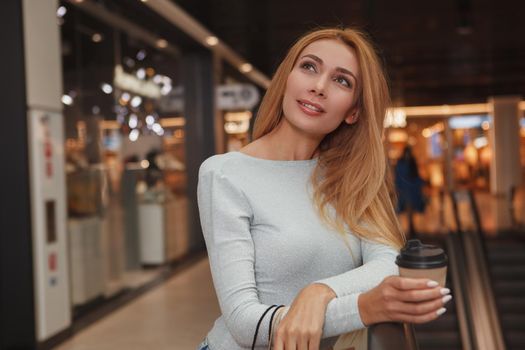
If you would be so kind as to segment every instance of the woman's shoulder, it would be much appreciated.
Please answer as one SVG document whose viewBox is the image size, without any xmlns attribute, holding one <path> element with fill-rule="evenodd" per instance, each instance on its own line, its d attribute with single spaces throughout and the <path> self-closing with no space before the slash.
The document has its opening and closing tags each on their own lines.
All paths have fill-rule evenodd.
<svg viewBox="0 0 525 350">
<path fill-rule="evenodd" d="M 237 155 L 238 152 L 226 152 L 228 153 L 218 154 L 211 156 L 202 162 L 199 171 L 199 175 L 202 175 L 208 173 L 223 174 L 232 172 L 242 164 L 242 161 Z"/>
</svg>

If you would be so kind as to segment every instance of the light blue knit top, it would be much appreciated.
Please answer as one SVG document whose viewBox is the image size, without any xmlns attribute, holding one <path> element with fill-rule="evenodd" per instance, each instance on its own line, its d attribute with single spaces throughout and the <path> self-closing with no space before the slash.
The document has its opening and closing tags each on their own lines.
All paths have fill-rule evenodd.
<svg viewBox="0 0 525 350">
<path fill-rule="evenodd" d="M 257 323 L 268 306 L 275 304 L 290 305 L 301 289 L 312 283 L 324 283 L 333 289 L 337 296 L 328 304 L 323 331 L 321 349 L 326 349 L 334 345 L 338 335 L 364 327 L 359 314 L 357 300 L 359 293 L 371 289 L 382 281 L 386 276 L 398 274 L 398 269 L 394 262 L 398 251 L 388 246 L 359 239 L 349 232 L 347 236 L 352 250 L 351 255 L 341 236 L 321 221 L 312 200 L 312 187 L 309 180 L 318 160 L 279 161 L 256 158 L 240 152 L 231 152 L 213 156 L 203 162 L 199 170 L 198 203 L 202 228 L 208 252 L 213 281 L 222 314 L 217 320 L 207 336 L 209 348 L 213 350 L 235 350 L 250 349 Z M 256 349 L 267 349 L 270 311 L 261 322 L 256 344 Z"/>
</svg>

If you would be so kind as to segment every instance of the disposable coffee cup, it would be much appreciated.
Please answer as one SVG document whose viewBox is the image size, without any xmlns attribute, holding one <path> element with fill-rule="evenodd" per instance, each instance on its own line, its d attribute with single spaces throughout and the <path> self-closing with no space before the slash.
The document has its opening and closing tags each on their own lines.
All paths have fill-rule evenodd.
<svg viewBox="0 0 525 350">
<path fill-rule="evenodd" d="M 444 287 L 446 282 L 446 277 L 448 258 L 442 248 L 432 245 L 422 244 L 420 240 L 416 239 L 408 241 L 399 254 L 396 259 L 396 263 L 399 267 L 400 276 L 414 278 L 427 278 L 438 282 L 440 286 Z"/>
</svg>

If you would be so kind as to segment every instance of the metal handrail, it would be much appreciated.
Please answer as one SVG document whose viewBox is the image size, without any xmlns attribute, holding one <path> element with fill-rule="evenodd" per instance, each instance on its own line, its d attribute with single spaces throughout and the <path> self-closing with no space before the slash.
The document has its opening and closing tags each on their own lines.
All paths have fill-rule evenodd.
<svg viewBox="0 0 525 350">
<path fill-rule="evenodd" d="M 456 231 L 449 234 L 446 242 L 448 249 L 450 271 L 454 287 L 454 291 L 458 321 L 462 343 L 462 348 L 465 350 L 478 349 L 477 340 L 474 334 L 474 325 L 472 308 L 469 301 L 468 286 L 468 270 L 464 252 L 465 252 L 464 242 L 465 234 L 459 215 L 457 200 L 455 191 L 451 191 L 450 194 L 453 208 L 453 212 L 456 223 Z"/>
<path fill-rule="evenodd" d="M 469 324 L 469 331 L 472 345 L 474 349 L 487 350 L 504 350 L 505 346 L 498 315 L 495 304 L 494 296 L 488 272 L 488 257 L 478 209 L 472 191 L 467 191 L 471 212 L 474 219 L 475 227 L 474 232 L 465 232 L 462 227 L 457 209 L 456 192 L 451 193 L 455 217 L 458 228 L 459 245 L 462 249 L 454 255 L 463 262 L 459 264 L 464 270 L 464 275 L 457 278 L 460 284 L 465 286 L 467 299 L 465 299 L 466 320 Z"/>
<path fill-rule="evenodd" d="M 451 198 L 453 210 L 454 217 L 456 225 L 456 232 L 462 235 L 463 231 L 461 223 L 459 216 L 459 214 L 456 197 L 456 192 L 454 191 L 450 191 L 449 193 Z"/>
<path fill-rule="evenodd" d="M 472 235 L 464 235 L 464 241 L 465 255 L 468 260 L 469 275 L 470 279 L 469 287 L 475 292 L 471 293 L 472 303 L 477 306 L 476 310 L 477 316 L 474 324 L 476 336 L 478 340 L 479 349 L 501 350 L 506 349 L 506 346 L 496 305 L 491 278 L 488 271 L 489 267 L 487 250 L 478 208 L 473 194 L 470 190 L 468 191 L 471 210 L 475 220 L 476 228 L 476 234 Z"/>
<path fill-rule="evenodd" d="M 472 331 L 472 314 L 469 303 L 467 301 L 467 285 L 466 287 L 467 273 L 463 253 L 462 243 L 459 235 L 452 233 L 447 236 L 446 242 L 449 264 L 450 274 L 454 288 L 454 297 L 456 306 L 456 310 L 459 328 L 462 346 L 462 350 L 472 350 L 477 348 L 476 344 L 476 340 Z"/>
<path fill-rule="evenodd" d="M 415 337 L 415 333 L 412 325 L 400 323 L 387 322 L 373 325 L 368 328 L 368 350 L 419 350 L 418 345 Z"/>
</svg>

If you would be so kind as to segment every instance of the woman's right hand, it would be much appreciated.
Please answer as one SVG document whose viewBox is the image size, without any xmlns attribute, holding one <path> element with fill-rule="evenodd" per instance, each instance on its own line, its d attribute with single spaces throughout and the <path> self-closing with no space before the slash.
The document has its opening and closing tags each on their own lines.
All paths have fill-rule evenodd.
<svg viewBox="0 0 525 350">
<path fill-rule="evenodd" d="M 358 304 L 362 322 L 367 326 L 377 323 L 384 322 L 424 323 L 434 320 L 446 311 L 444 304 L 449 301 L 452 297 L 449 289 L 438 286 L 436 282 L 429 279 L 413 278 L 394 276 L 388 276 L 379 285 L 372 289 L 359 295 Z"/>
</svg>

